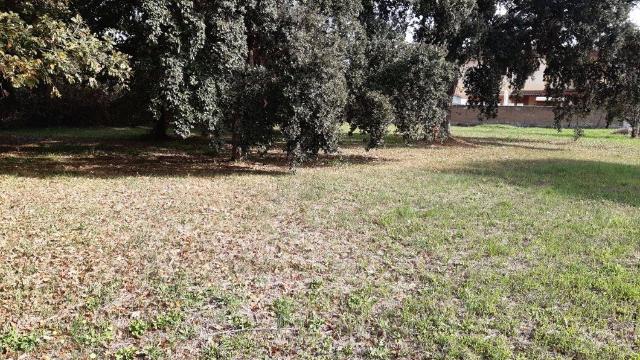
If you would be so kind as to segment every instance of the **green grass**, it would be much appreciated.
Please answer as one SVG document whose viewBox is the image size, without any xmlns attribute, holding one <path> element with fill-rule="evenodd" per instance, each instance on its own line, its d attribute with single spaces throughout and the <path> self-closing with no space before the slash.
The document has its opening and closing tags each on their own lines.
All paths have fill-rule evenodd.
<svg viewBox="0 0 640 360">
<path fill-rule="evenodd" d="M 25 139 L 26 131 L 0 134 L 0 226 L 0 357 L 152 359 L 354 358 L 377 359 L 416 358 L 485 359 L 639 359 L 640 351 L 640 142 L 601 130 L 585 130 L 585 137 L 574 142 L 573 131 L 499 126 L 452 129 L 459 142 L 442 146 L 405 146 L 396 138 L 390 138 L 388 148 L 367 152 L 353 145 L 360 139 L 346 139 L 343 152 L 299 169 L 295 175 L 286 172 L 282 155 L 275 152 L 233 164 L 207 153 L 196 140 L 186 145 L 175 143 L 154 144 L 142 139 L 139 130 L 123 131 L 125 142 L 108 130 L 47 130 Z"/>
<path fill-rule="evenodd" d="M 150 129 L 143 127 L 131 128 L 111 127 L 89 128 L 61 128 L 53 127 L 51 128 L 32 128 L 16 129 L 0 130 L 0 136 L 10 136 L 36 138 L 74 139 L 95 140 L 119 140 L 117 141 L 125 140 L 138 139 L 149 134 Z"/>
</svg>

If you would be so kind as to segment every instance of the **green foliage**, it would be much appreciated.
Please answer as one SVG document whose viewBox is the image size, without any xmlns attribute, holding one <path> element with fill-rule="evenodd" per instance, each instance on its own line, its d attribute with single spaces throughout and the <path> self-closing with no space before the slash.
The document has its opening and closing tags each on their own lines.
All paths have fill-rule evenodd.
<svg viewBox="0 0 640 360">
<path fill-rule="evenodd" d="M 368 149 L 381 145 L 389 127 L 395 118 L 394 110 L 389 98 L 377 91 L 366 91 L 365 93 L 357 95 L 351 104 L 349 110 L 352 132 L 359 128 L 364 133 L 369 135 L 367 146 Z"/>
<path fill-rule="evenodd" d="M 389 359 L 391 358 L 391 352 L 386 348 L 385 343 L 381 341 L 378 345 L 369 349 L 368 348 L 367 354 L 369 359 L 376 359 L 380 360 Z"/>
<path fill-rule="evenodd" d="M 183 138 L 197 130 L 208 134 L 215 148 L 219 150 L 229 137 L 235 159 L 255 147 L 267 149 L 277 143 L 283 143 L 292 165 L 314 157 L 320 152 L 336 152 L 340 124 L 347 121 L 370 137 L 368 148 L 380 145 L 387 126 L 397 119 L 401 133 L 411 139 L 433 138 L 434 129 L 444 122 L 448 102 L 446 92 L 451 81 L 451 72 L 441 52 L 430 46 L 405 43 L 404 35 L 411 22 L 409 3 L 404 1 L 367 2 L 357 1 L 297 1 L 289 0 L 200 2 L 191 0 L 139 0 L 110 10 L 106 0 L 95 0 L 74 6 L 88 18 L 96 20 L 92 25 L 99 31 L 114 29 L 123 34 L 119 48 L 131 55 L 135 74 L 131 93 L 136 106 L 148 108 L 161 136 L 168 128 Z"/>
<path fill-rule="evenodd" d="M 169 312 L 157 315 L 151 322 L 151 328 L 155 330 L 164 330 L 168 328 L 175 327 L 183 321 L 183 314 L 177 311 L 169 311 Z"/>
<path fill-rule="evenodd" d="M 385 76 L 389 77 L 388 83 L 396 83 L 390 91 L 396 114 L 396 125 L 400 133 L 406 138 L 419 140 L 426 139 L 430 141 L 446 139 L 449 135 L 448 131 L 447 116 L 451 100 L 447 92 L 454 77 L 453 68 L 444 59 L 444 53 L 430 46 L 417 45 L 404 45 L 407 47 L 402 58 L 389 66 Z"/>
<path fill-rule="evenodd" d="M 346 299 L 346 308 L 351 312 L 355 314 L 367 314 L 370 312 L 376 301 L 373 296 L 371 287 L 364 287 L 366 288 L 359 289 L 348 295 Z"/>
<path fill-rule="evenodd" d="M 348 108 L 348 118 L 353 130 L 358 129 L 369 136 L 367 147 L 375 147 L 381 144 L 387 127 L 391 123 L 395 124 L 398 132 L 407 139 L 416 140 L 426 139 L 430 140 L 447 138 L 448 134 L 446 119 L 450 101 L 448 91 L 454 79 L 454 67 L 444 59 L 445 53 L 436 46 L 405 42 L 405 34 L 411 22 L 408 4 L 402 1 L 370 2 L 365 0 L 359 15 L 358 27 L 352 30 L 352 44 L 348 52 L 350 67 L 348 73 L 348 82 L 350 94 Z"/>
<path fill-rule="evenodd" d="M 144 348 L 143 352 L 146 358 L 147 358 L 151 360 L 156 360 L 163 359 L 165 358 L 165 354 L 163 350 L 160 347 L 156 346 L 149 346 Z"/>
<path fill-rule="evenodd" d="M 344 58 L 344 43 L 340 41 L 338 29 L 330 21 L 332 14 L 324 12 L 321 6 L 316 6 L 309 2 L 305 7 L 292 0 L 280 29 L 284 41 L 280 46 L 287 49 L 274 65 L 279 77 L 280 97 L 276 114 L 287 144 L 287 149 L 294 163 L 315 155 L 320 151 L 331 152 L 337 150 L 337 144 L 339 127 L 344 118 L 344 109 L 347 98 Z"/>
<path fill-rule="evenodd" d="M 544 63 L 546 67 L 544 78 L 548 85 L 548 96 L 558 99 L 557 126 L 564 119 L 571 119 L 588 113 L 598 106 L 606 106 L 607 101 L 598 95 L 600 84 L 607 77 L 608 67 L 621 61 L 620 56 L 611 56 L 619 46 L 618 38 L 628 26 L 629 12 L 636 0 L 577 1 L 495 0 L 450 0 L 442 1 L 418 0 L 416 4 L 416 13 L 420 19 L 415 38 L 424 43 L 442 46 L 447 50 L 446 58 L 460 67 L 467 67 L 462 75 L 470 100 L 470 105 L 480 109 L 483 116 L 495 116 L 498 108 L 498 97 L 504 82 L 508 82 L 516 94 L 524 85 L 527 79 Z"/>
<path fill-rule="evenodd" d="M 117 350 L 114 355 L 115 360 L 134 360 L 136 357 L 138 352 L 136 348 L 132 346 L 127 346 L 129 347 L 124 347 Z"/>
<path fill-rule="evenodd" d="M 86 320 L 81 318 L 77 318 L 71 323 L 70 332 L 71 336 L 76 343 L 92 347 L 106 344 L 114 338 L 115 332 L 114 328 L 111 324 L 105 323 L 95 324 L 91 323 Z"/>
<path fill-rule="evenodd" d="M 21 334 L 17 332 L 17 330 L 12 328 L 6 331 L 0 333 L 0 353 L 3 353 L 7 351 L 20 352 L 28 352 L 32 350 L 40 343 L 40 339 L 37 335 L 33 333 L 27 334 Z"/>
<path fill-rule="evenodd" d="M 59 95 L 57 83 L 78 84 L 96 87 L 103 82 L 110 81 L 122 84 L 127 80 L 130 72 L 127 56 L 115 49 L 113 41 L 105 37 L 101 37 L 91 32 L 79 15 L 70 13 L 64 2 L 45 1 L 31 4 L 16 4 L 12 2 L 0 2 L 0 74 L 5 92 L 15 88 L 34 88 L 40 85 L 49 86 L 52 95 Z"/>
<path fill-rule="evenodd" d="M 183 139 L 197 133 L 206 135 L 217 152 L 229 143 L 236 160 L 254 148 L 264 151 L 278 144 L 288 153 L 291 166 L 320 154 L 337 152 L 340 124 L 347 123 L 366 138 L 366 148 L 380 147 L 390 124 L 407 140 L 443 140 L 450 136 L 447 117 L 454 89 L 462 76 L 470 97 L 470 105 L 480 109 L 483 116 L 495 116 L 505 78 L 516 92 L 523 87 L 528 77 L 545 62 L 549 96 L 558 99 L 558 120 L 587 113 L 597 106 L 607 106 L 613 118 L 634 117 L 620 99 L 636 90 L 623 84 L 635 84 L 634 39 L 627 22 L 629 11 L 636 0 L 577 1 L 497 0 L 320 0 L 235 0 L 213 1 L 181 0 L 138 0 L 116 3 L 111 0 L 51 0 L 34 2 L 1 2 L 0 12 L 0 68 L 4 88 L 35 88 L 46 84 L 53 93 L 70 93 L 75 104 L 97 94 L 77 92 L 78 85 L 122 85 L 132 70 L 133 76 L 127 96 L 94 100 L 92 107 L 107 119 L 114 108 L 132 118 L 153 121 L 155 135 L 166 136 L 169 131 Z M 407 31 L 414 31 L 416 43 L 406 41 Z M 53 110 L 53 104 L 45 103 L 41 107 Z"/>
<path fill-rule="evenodd" d="M 139 338 L 149 331 L 152 330 L 158 331 L 176 327 L 183 321 L 183 314 L 178 311 L 170 311 L 165 313 L 161 313 L 152 318 L 147 320 L 143 319 L 134 319 L 129 323 L 128 330 L 133 337 Z"/>
<path fill-rule="evenodd" d="M 150 325 L 146 322 L 142 320 L 136 319 L 129 324 L 128 329 L 132 336 L 137 337 L 141 337 L 150 327 Z"/>
<path fill-rule="evenodd" d="M 608 59 L 605 75 L 597 88 L 598 101 L 605 103 L 608 111 L 608 121 L 627 121 L 632 127 L 631 136 L 635 138 L 640 135 L 640 61 L 637 55 L 640 51 L 640 30 L 634 26 L 629 25 L 617 40 L 617 47 L 614 52 L 603 54 L 602 58 L 609 57 L 614 59 Z"/>
<path fill-rule="evenodd" d="M 236 336 L 225 336 L 217 342 L 206 347 L 203 351 L 200 357 L 203 360 L 233 359 L 238 358 L 244 358 L 240 355 L 246 355 L 251 352 L 256 345 L 248 338 L 243 335 L 238 335 Z"/>
<path fill-rule="evenodd" d="M 280 328 L 288 326 L 293 325 L 293 319 L 295 303 L 291 299 L 285 298 L 281 298 L 276 300 L 275 300 L 272 306 L 273 311 L 275 314 L 278 327 Z"/>
</svg>

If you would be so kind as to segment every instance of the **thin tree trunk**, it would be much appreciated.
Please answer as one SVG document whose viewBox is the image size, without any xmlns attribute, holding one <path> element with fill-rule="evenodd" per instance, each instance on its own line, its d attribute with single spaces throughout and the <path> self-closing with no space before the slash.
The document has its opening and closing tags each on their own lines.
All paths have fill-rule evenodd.
<svg viewBox="0 0 640 360">
<path fill-rule="evenodd" d="M 451 125 L 453 105 L 453 97 L 459 82 L 459 78 L 456 78 L 451 84 L 447 93 L 449 102 L 447 115 L 444 121 L 441 125 L 441 128 L 445 131 L 442 135 L 446 138 L 450 137 L 451 133 L 450 129 Z"/>
<path fill-rule="evenodd" d="M 240 160 L 244 156 L 243 151 L 242 145 L 241 124 L 241 119 L 239 114 L 236 114 L 233 124 L 232 141 L 231 139 L 232 145 L 232 155 L 231 153 L 232 160 Z"/>
<path fill-rule="evenodd" d="M 165 140 L 169 138 L 167 134 L 170 122 L 170 115 L 167 109 L 163 109 L 161 114 L 152 131 L 153 137 L 158 140 Z"/>
<path fill-rule="evenodd" d="M 637 138 L 640 134 L 640 109 L 636 109 L 633 114 L 633 118 L 630 121 L 632 127 L 631 132 L 631 137 L 633 138 Z"/>
<path fill-rule="evenodd" d="M 6 116 L 8 117 L 10 113 L 15 110 L 15 98 L 10 86 L 9 82 L 4 80 L 5 79 L 0 78 L 0 121 Z"/>
<path fill-rule="evenodd" d="M 242 134 L 243 131 L 242 126 L 242 112 L 235 114 L 232 126 L 232 136 L 231 143 L 232 147 L 231 158 L 235 161 L 241 160 L 244 156 L 246 146 L 243 141 Z M 247 67 L 253 67 L 256 65 L 258 56 L 258 50 L 255 45 L 255 36 L 249 33 L 247 42 L 248 48 L 248 55 L 246 61 Z M 243 78 L 243 82 L 247 80 Z"/>
</svg>

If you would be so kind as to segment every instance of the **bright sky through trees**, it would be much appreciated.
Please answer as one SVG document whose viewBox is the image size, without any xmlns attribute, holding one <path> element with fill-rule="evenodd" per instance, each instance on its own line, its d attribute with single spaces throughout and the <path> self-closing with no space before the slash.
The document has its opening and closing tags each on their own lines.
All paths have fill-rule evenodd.
<svg viewBox="0 0 640 360">
<path fill-rule="evenodd" d="M 640 26 L 640 7 L 636 7 L 631 13 L 630 15 L 631 19 L 636 25 Z"/>
</svg>

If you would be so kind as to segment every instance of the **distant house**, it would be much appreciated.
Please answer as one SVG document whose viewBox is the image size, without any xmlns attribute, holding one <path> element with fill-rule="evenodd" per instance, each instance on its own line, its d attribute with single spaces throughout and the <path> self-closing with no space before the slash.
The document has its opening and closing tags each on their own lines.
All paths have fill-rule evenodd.
<svg viewBox="0 0 640 360">
<path fill-rule="evenodd" d="M 507 81 L 504 82 L 499 98 L 501 106 L 495 118 L 480 120 L 479 110 L 466 108 L 469 100 L 462 80 L 458 85 L 452 100 L 453 105 L 450 118 L 450 124 L 463 126 L 485 124 L 506 124 L 520 126 L 555 127 L 554 101 L 546 96 L 544 77 L 545 66 L 543 65 L 529 78 L 524 87 L 518 94 L 514 94 Z M 580 119 L 581 126 L 587 128 L 601 128 L 607 126 L 606 113 L 602 111 L 596 111 Z"/>
<path fill-rule="evenodd" d="M 552 106 L 552 99 L 547 98 L 544 79 L 544 72 L 547 67 L 543 64 L 529 79 L 519 94 L 515 94 L 510 87 L 507 81 L 504 82 L 500 97 L 500 104 L 503 106 Z M 462 80 L 459 84 L 453 97 L 453 105 L 467 105 L 468 101 L 468 97 Z"/>
</svg>

